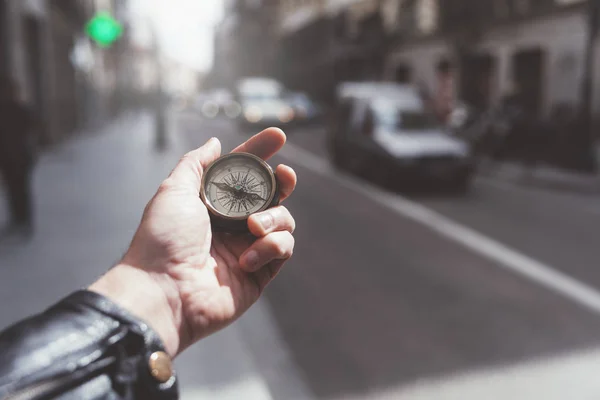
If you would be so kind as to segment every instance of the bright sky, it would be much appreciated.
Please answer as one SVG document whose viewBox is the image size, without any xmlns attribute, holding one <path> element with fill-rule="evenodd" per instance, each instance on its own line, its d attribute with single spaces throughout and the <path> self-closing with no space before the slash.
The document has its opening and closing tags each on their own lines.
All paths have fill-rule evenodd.
<svg viewBox="0 0 600 400">
<path fill-rule="evenodd" d="M 222 18 L 223 10 L 223 0 L 130 0 L 130 7 L 132 15 L 136 19 L 151 21 L 158 26 L 159 39 L 166 56 L 191 66 L 199 70 L 206 71 L 211 67 L 213 55 L 213 33 L 216 23 Z M 140 26 L 134 34 L 134 40 L 147 44 L 151 39 L 148 26 Z"/>
</svg>

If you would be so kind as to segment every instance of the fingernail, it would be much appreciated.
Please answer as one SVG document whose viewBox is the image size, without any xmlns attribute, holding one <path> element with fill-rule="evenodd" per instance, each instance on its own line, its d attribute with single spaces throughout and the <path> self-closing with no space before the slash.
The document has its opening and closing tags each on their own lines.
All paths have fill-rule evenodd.
<svg viewBox="0 0 600 400">
<path fill-rule="evenodd" d="M 257 266 L 259 261 L 258 253 L 256 251 L 252 250 L 246 254 L 245 259 L 245 263 L 248 267 L 253 268 Z"/>
<path fill-rule="evenodd" d="M 259 215 L 259 222 L 264 229 L 266 230 L 272 227 L 273 223 L 273 219 L 272 215 L 267 212 L 263 214 Z"/>
</svg>

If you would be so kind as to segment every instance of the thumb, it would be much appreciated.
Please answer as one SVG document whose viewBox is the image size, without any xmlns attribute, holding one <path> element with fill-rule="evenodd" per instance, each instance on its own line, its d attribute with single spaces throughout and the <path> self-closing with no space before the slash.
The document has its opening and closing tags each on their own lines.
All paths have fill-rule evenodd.
<svg viewBox="0 0 600 400">
<path fill-rule="evenodd" d="M 200 191 L 203 169 L 220 156 L 221 150 L 221 146 L 220 141 L 214 137 L 207 141 L 204 145 L 199 148 L 189 152 L 183 156 L 177 165 L 168 177 L 174 184 L 189 187 L 199 192 Z"/>
</svg>

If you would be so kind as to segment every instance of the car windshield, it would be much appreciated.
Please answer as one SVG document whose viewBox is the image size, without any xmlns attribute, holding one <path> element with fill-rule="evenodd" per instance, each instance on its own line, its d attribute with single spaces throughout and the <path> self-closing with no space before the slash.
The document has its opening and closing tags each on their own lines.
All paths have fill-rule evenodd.
<svg viewBox="0 0 600 400">
<path fill-rule="evenodd" d="M 244 93 L 246 94 L 242 94 L 242 98 L 246 101 L 265 101 L 278 99 L 279 97 L 277 94 L 273 93 Z"/>
<path fill-rule="evenodd" d="M 248 79 L 240 82 L 239 89 L 240 97 L 246 101 L 266 101 L 280 99 L 283 93 L 283 89 L 279 83 L 270 79 Z"/>
<path fill-rule="evenodd" d="M 375 125 L 384 129 L 393 130 L 421 131 L 434 128 L 438 125 L 433 115 L 427 111 L 414 107 L 408 107 L 397 104 L 391 101 L 377 101 L 372 104 L 371 109 L 374 119 Z"/>
</svg>

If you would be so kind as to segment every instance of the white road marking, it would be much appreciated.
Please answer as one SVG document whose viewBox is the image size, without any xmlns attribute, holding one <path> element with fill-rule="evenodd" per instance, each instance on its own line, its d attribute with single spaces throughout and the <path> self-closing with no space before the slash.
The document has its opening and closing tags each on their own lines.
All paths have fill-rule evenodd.
<svg viewBox="0 0 600 400">
<path fill-rule="evenodd" d="M 327 161 L 293 144 L 287 143 L 281 153 L 287 159 L 317 174 L 334 180 L 346 187 L 360 193 L 383 206 L 403 216 L 426 226 L 441 235 L 471 250 L 476 253 L 496 262 L 496 264 L 521 275 L 583 306 L 596 313 L 600 314 L 600 291 L 563 273 L 556 269 L 527 256 L 499 242 L 472 229 L 455 222 L 436 212 L 417 203 L 395 194 L 389 194 L 366 182 L 359 181 L 349 176 L 335 172 Z"/>
<path fill-rule="evenodd" d="M 254 400 L 272 400 L 269 391 L 263 380 L 257 377 L 253 377 L 237 381 L 230 381 L 218 388 L 207 388 L 185 389 L 181 390 L 180 400 L 212 400 L 216 399 L 223 400 L 237 400 L 241 399 Z"/>
<path fill-rule="evenodd" d="M 600 365 L 600 349 L 593 349 L 589 351 L 530 361 L 513 366 L 506 366 L 450 375 L 436 379 L 424 379 L 414 383 L 384 390 L 378 393 L 369 393 L 368 399 L 373 400 L 458 400 L 481 399 L 489 400 L 530 399 L 558 400 L 571 399 L 588 400 L 597 399 L 600 392 L 600 381 L 597 376 Z M 356 400 L 368 397 L 360 394 L 359 396 L 344 396 L 342 400 Z"/>
</svg>

